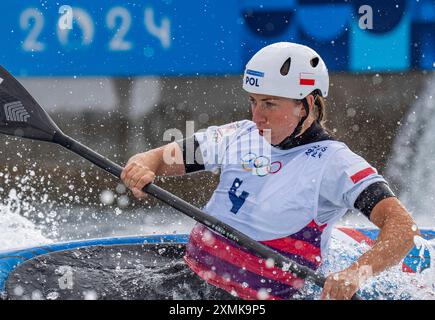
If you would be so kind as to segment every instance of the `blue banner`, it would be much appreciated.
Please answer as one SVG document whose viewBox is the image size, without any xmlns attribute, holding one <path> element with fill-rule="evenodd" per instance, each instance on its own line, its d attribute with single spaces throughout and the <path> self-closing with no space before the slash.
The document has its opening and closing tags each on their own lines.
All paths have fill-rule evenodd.
<svg viewBox="0 0 435 320">
<path fill-rule="evenodd" d="M 3 0 L 0 4 L 0 9 L 3 14 L 1 22 L 0 63 L 17 75 L 25 76 L 118 75 L 217 75 L 242 73 L 245 64 L 252 54 L 265 45 L 279 41 L 291 41 L 308 45 L 320 53 L 331 71 L 369 72 L 380 71 L 395 72 L 413 69 L 435 70 L 435 0 L 390 0 L 386 1 L 364 0 L 289 0 L 285 1 L 271 0 L 195 0 L 189 1 L 173 0 L 99 1 L 73 0 L 66 2 L 31 0 Z"/>
<path fill-rule="evenodd" d="M 243 41 L 246 45 L 243 55 L 245 62 L 260 48 L 267 44 L 279 41 L 291 41 L 301 43 L 313 48 L 321 55 L 330 70 L 362 72 L 382 71 L 391 72 L 406 71 L 412 69 L 435 69 L 435 0 L 390 0 L 386 1 L 376 0 L 314 0 L 282 1 L 285 5 L 278 6 L 275 0 L 270 5 L 256 0 L 245 0 L 242 9 L 242 14 L 246 23 L 242 32 Z"/>
<path fill-rule="evenodd" d="M 237 1 L 192 1 L 172 0 L 122 1 L 110 0 L 100 1 L 74 0 L 62 2 L 33 0 L 19 1 L 6 0 L 0 2 L 0 9 L 4 14 L 1 21 L 0 62 L 16 74 L 21 75 L 166 75 L 219 74 L 239 72 L 242 68 L 239 55 L 241 18 L 239 14 Z M 68 29 L 68 8 L 72 11 L 73 23 Z"/>
</svg>

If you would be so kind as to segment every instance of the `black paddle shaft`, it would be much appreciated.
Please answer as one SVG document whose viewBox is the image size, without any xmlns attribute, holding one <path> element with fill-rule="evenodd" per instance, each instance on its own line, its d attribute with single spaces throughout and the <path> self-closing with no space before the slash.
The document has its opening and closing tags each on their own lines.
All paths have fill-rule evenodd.
<svg viewBox="0 0 435 320">
<path fill-rule="evenodd" d="M 43 141 L 54 142 L 68 149 L 120 179 L 123 168 L 115 163 L 68 136 L 63 133 L 45 111 L 33 98 L 21 84 L 6 70 L 0 66 L 0 132 L 5 134 Z M 153 196 L 220 234 L 245 248 L 254 252 L 263 259 L 271 259 L 276 266 L 289 271 L 301 278 L 308 278 L 320 287 L 324 286 L 325 278 L 312 270 L 295 262 L 233 228 L 165 190 L 152 183 L 143 188 L 143 191 Z M 359 296 L 353 295 L 352 300 L 362 300 Z"/>
</svg>

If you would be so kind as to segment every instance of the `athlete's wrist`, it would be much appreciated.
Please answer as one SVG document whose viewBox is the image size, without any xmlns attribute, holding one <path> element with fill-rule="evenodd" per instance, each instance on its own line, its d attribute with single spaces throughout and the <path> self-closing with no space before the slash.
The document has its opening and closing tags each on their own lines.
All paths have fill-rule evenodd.
<svg viewBox="0 0 435 320">
<path fill-rule="evenodd" d="M 372 277 L 373 277 L 373 271 L 371 266 L 365 263 L 363 263 L 359 261 L 358 261 L 354 263 L 348 268 L 348 269 L 353 276 L 358 286 L 358 289 L 362 287 L 366 281 Z"/>
</svg>

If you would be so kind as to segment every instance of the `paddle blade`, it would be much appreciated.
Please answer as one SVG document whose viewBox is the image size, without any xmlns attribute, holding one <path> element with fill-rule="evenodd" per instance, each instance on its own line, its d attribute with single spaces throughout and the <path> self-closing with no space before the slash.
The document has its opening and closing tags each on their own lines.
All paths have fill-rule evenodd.
<svg viewBox="0 0 435 320">
<path fill-rule="evenodd" d="M 45 111 L 34 99 L 22 85 L 6 70 L 0 65 L 0 133 L 16 136 L 52 142 L 55 132 L 62 132 L 56 125 Z"/>
</svg>

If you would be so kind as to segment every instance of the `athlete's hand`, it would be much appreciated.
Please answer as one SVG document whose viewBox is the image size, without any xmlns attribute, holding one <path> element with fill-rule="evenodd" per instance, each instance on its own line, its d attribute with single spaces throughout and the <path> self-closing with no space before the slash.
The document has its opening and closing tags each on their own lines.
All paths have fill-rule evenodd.
<svg viewBox="0 0 435 320">
<path fill-rule="evenodd" d="M 350 267 L 340 272 L 330 274 L 326 279 L 323 289 L 321 297 L 322 300 L 350 300 L 354 294 L 358 291 L 362 280 L 358 268 L 353 265 Z"/>
<path fill-rule="evenodd" d="M 141 199 L 145 198 L 146 194 L 142 190 L 145 186 L 154 181 L 156 175 L 155 175 L 154 171 L 150 169 L 139 155 L 131 157 L 121 174 L 121 179 L 126 186 L 131 190 L 136 198 Z"/>
</svg>

